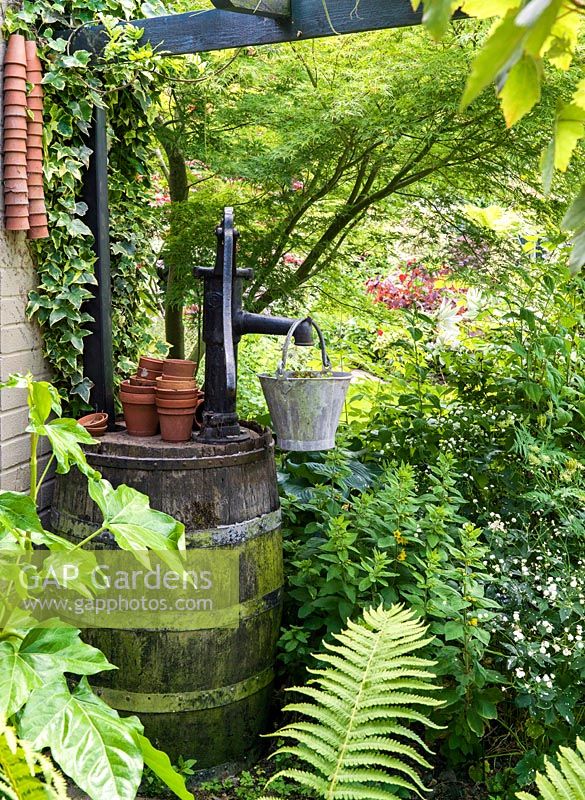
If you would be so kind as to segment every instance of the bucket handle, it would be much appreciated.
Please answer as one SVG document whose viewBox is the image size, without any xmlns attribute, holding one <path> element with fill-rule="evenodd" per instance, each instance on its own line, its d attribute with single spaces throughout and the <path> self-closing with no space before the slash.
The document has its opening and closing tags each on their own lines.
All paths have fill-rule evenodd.
<svg viewBox="0 0 585 800">
<path fill-rule="evenodd" d="M 286 362 L 288 354 L 288 350 L 295 330 L 302 322 L 309 321 L 316 331 L 318 335 L 320 343 L 322 362 L 323 366 L 322 373 L 331 370 L 331 363 L 326 351 L 326 347 L 323 333 L 315 321 L 309 317 L 296 320 L 292 325 L 287 334 L 283 345 L 282 358 L 277 368 L 277 375 L 282 376 L 285 370 Z"/>
</svg>

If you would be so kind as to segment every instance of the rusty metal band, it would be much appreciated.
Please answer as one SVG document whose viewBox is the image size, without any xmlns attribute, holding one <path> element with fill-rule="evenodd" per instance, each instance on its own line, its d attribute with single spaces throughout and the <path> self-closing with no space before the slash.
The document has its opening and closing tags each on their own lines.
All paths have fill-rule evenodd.
<svg viewBox="0 0 585 800">
<path fill-rule="evenodd" d="M 256 462 L 264 457 L 266 449 L 273 449 L 274 445 L 270 444 L 260 448 L 229 455 L 183 458 L 167 458 L 124 456 L 118 456 L 114 454 L 104 453 L 86 452 L 88 464 L 97 468 L 106 467 L 120 469 L 133 469 L 144 471 L 195 470 L 237 466 Z"/>
<path fill-rule="evenodd" d="M 106 702 L 117 710 L 143 713 L 164 714 L 177 712 L 200 711 L 230 705 L 245 699 L 255 694 L 270 685 L 274 678 L 274 672 L 272 666 L 261 672 L 235 684 L 221 687 L 189 692 L 153 693 L 132 692 L 104 687 L 93 687 L 95 692 Z"/>
</svg>

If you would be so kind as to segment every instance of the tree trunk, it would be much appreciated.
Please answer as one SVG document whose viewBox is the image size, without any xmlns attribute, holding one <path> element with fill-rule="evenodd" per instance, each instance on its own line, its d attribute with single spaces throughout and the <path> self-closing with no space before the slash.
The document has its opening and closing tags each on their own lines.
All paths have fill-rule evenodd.
<svg viewBox="0 0 585 800">
<path fill-rule="evenodd" d="M 174 296 L 175 292 L 176 274 L 174 264 L 169 264 L 165 301 L 165 337 L 170 346 L 169 357 L 174 358 L 185 358 L 183 307 L 182 302 Z M 168 159 L 169 169 L 169 195 L 172 203 L 185 202 L 188 197 L 188 188 L 187 173 L 184 156 L 173 142 L 162 142 Z M 174 224 L 171 219 L 171 226 Z"/>
</svg>

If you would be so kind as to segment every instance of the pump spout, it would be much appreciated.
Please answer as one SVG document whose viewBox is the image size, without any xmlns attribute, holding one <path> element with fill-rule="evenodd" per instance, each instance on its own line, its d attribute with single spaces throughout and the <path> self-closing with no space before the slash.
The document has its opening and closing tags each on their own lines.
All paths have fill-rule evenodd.
<svg viewBox="0 0 585 800">
<path fill-rule="evenodd" d="M 246 334 L 286 335 L 296 320 L 284 317 L 255 314 L 240 310 L 234 316 L 234 332 L 238 338 Z M 301 346 L 312 346 L 313 340 L 311 319 L 307 317 L 296 328 L 293 335 L 295 344 Z"/>
</svg>

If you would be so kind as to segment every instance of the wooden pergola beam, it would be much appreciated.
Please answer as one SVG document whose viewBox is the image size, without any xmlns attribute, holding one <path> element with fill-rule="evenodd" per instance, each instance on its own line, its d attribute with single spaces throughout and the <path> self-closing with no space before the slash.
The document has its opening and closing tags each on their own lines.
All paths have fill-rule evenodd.
<svg viewBox="0 0 585 800">
<path fill-rule="evenodd" d="M 232 10 L 213 9 L 208 11 L 197 11 L 133 21 L 132 24 L 143 29 L 142 44 L 149 43 L 161 53 L 175 56 L 216 50 L 302 40 L 368 31 L 417 25 L 421 23 L 421 11 L 413 12 L 410 0 L 360 0 L 356 7 L 356 0 L 291 0 L 291 17 L 273 18 L 265 15 L 269 6 L 273 11 L 284 8 L 273 0 L 263 0 L 264 8 L 256 13 L 242 6 L 245 0 L 218 0 L 218 4 L 231 4 Z M 99 28 L 82 28 L 72 42 L 73 49 L 99 50 L 103 45 L 103 37 Z"/>
</svg>

